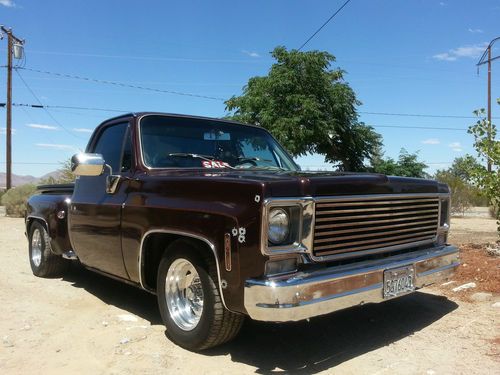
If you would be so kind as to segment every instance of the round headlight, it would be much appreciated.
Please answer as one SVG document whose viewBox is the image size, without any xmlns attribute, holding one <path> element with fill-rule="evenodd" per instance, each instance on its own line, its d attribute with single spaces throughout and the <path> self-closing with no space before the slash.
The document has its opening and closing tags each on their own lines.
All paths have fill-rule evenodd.
<svg viewBox="0 0 500 375">
<path fill-rule="evenodd" d="M 289 218 L 288 214 L 284 209 L 280 208 L 275 208 L 270 210 L 268 224 L 269 222 L 268 233 L 268 239 L 271 243 L 276 245 L 282 243 L 287 239 L 289 232 Z"/>
</svg>

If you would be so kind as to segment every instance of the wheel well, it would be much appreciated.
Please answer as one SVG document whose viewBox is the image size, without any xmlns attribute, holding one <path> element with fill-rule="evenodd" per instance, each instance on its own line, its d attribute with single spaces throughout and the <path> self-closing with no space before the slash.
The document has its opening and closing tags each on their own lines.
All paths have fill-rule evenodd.
<svg viewBox="0 0 500 375">
<path fill-rule="evenodd" d="M 37 218 L 32 217 L 28 217 L 26 223 L 26 235 L 29 236 L 31 229 L 31 227 L 35 221 L 41 224 L 47 231 L 48 232 L 49 228 L 48 230 L 47 224 L 44 220 Z"/>
<path fill-rule="evenodd" d="M 183 235 L 166 233 L 151 233 L 144 241 L 142 249 L 141 247 L 142 257 L 142 263 L 140 272 L 142 272 L 142 282 L 144 287 L 155 292 L 156 289 L 158 268 L 161 260 L 168 247 L 176 240 L 183 239 L 199 251 L 214 257 L 214 255 L 207 243 L 199 239 Z"/>
</svg>

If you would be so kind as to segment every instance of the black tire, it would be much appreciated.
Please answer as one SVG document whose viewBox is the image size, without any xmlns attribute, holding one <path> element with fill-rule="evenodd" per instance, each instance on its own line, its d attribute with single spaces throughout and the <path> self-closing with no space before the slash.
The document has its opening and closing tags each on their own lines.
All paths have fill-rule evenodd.
<svg viewBox="0 0 500 375">
<path fill-rule="evenodd" d="M 53 254 L 51 250 L 50 238 L 44 226 L 40 222 L 36 221 L 30 226 L 29 237 L 29 259 L 31 268 L 34 275 L 36 276 L 45 278 L 58 277 L 62 276 L 67 269 L 68 265 L 68 262 L 60 256 Z M 38 257 L 35 255 L 38 251 Z"/>
<path fill-rule="evenodd" d="M 244 315 L 234 313 L 226 309 L 222 302 L 218 286 L 217 271 L 215 261 L 211 255 L 206 253 L 206 249 L 198 249 L 193 244 L 183 240 L 177 240 L 168 247 L 160 263 L 157 276 L 157 296 L 159 308 L 163 321 L 166 327 L 166 333 L 169 339 L 181 347 L 194 351 L 199 351 L 220 345 L 231 340 L 238 334 L 244 321 Z M 182 329 L 173 319 L 168 307 L 166 293 L 166 277 L 170 266 L 177 260 L 186 260 L 192 264 L 197 271 L 203 292 L 203 306 L 201 315 L 195 327 L 189 330 Z"/>
</svg>

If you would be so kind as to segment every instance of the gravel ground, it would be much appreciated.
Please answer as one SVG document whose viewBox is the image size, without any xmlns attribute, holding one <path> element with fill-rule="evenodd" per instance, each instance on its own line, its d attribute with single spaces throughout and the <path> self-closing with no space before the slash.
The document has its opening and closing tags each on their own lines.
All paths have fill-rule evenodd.
<svg viewBox="0 0 500 375">
<path fill-rule="evenodd" d="M 27 257 L 27 248 L 22 219 L 0 218 L 0 242 L 2 271 L 0 275 L 0 374 L 38 373 L 43 374 L 71 373 L 120 374 L 201 373 L 206 374 L 287 372 L 292 373 L 370 374 L 499 374 L 500 364 L 498 350 L 500 301 L 496 294 L 474 302 L 463 301 L 450 291 L 447 297 L 438 295 L 444 290 L 428 288 L 408 296 L 381 304 L 353 308 L 305 322 L 279 325 L 247 321 L 240 335 L 232 343 L 201 353 L 191 353 L 176 346 L 166 339 L 154 296 L 134 288 L 76 267 L 63 279 L 42 279 L 32 276 Z"/>
</svg>

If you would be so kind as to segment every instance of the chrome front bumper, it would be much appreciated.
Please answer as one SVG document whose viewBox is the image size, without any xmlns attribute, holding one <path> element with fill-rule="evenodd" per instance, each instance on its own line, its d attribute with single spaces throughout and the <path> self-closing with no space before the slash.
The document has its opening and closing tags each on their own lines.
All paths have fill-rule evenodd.
<svg viewBox="0 0 500 375">
<path fill-rule="evenodd" d="M 406 266 L 413 265 L 415 269 L 415 285 L 416 289 L 445 280 L 452 275 L 460 263 L 458 249 L 450 245 L 440 247 L 434 247 L 414 252 L 374 261 L 367 261 L 349 265 L 326 268 L 309 272 L 299 272 L 289 275 L 279 277 L 247 280 L 245 284 L 244 299 L 245 308 L 250 317 L 255 320 L 280 322 L 301 320 L 330 313 L 342 309 L 361 304 L 381 302 L 385 300 L 383 296 L 383 278 L 384 270 Z"/>
</svg>

